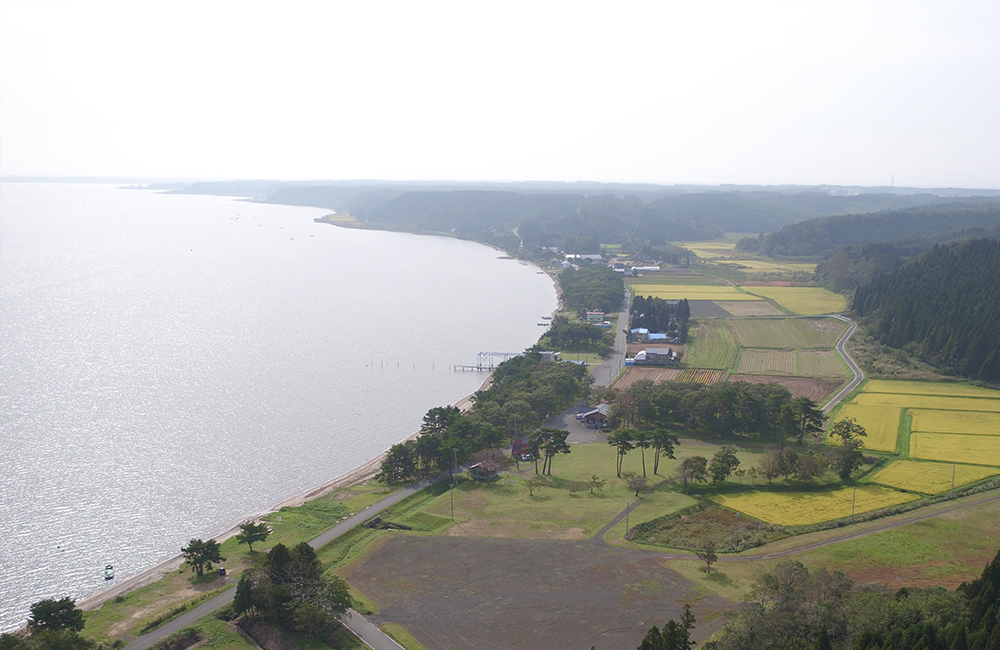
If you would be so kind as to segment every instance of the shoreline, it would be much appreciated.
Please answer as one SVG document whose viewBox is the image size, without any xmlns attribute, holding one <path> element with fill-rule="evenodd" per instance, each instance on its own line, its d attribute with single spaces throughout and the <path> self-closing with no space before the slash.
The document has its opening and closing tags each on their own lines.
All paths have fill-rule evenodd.
<svg viewBox="0 0 1000 650">
<path fill-rule="evenodd" d="M 390 449 L 386 450 L 358 466 L 320 485 L 287 499 L 268 509 L 248 517 L 242 521 L 256 519 L 274 513 L 285 507 L 297 507 L 307 502 L 324 496 L 339 488 L 360 484 L 374 477 Z M 78 602 L 77 607 L 85 612 L 99 609 L 108 601 L 154 583 L 173 571 L 179 570 L 183 565 L 183 555 L 177 555 L 134 576 L 121 583 Z M 452 404 L 464 413 L 472 408 L 474 395 L 488 387 L 492 379 L 492 370 L 477 390 Z M 220 543 L 239 534 L 239 523 L 224 532 L 211 538 Z M 421 434 L 418 430 L 394 444 L 402 444 L 416 438 Z"/>
</svg>

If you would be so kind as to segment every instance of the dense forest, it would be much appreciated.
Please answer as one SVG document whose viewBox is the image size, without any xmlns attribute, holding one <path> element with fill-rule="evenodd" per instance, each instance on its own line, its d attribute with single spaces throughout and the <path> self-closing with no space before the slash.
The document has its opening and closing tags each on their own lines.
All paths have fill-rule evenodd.
<svg viewBox="0 0 1000 650">
<path fill-rule="evenodd" d="M 955 592 L 940 587 L 900 589 L 894 592 L 882 585 L 855 585 L 842 572 L 819 569 L 813 572 L 797 561 L 784 562 L 762 576 L 750 589 L 750 596 L 716 639 L 705 644 L 705 650 L 823 649 L 830 650 L 993 650 L 1000 648 L 1000 556 L 999 552 L 979 578 L 959 586 Z"/>
<path fill-rule="evenodd" d="M 1000 380 L 1000 241 L 979 239 L 960 243 L 937 246 L 896 271 L 882 275 L 857 289 L 852 307 L 867 326 L 869 333 L 885 345 L 911 350 L 944 371 L 975 379 L 993 382 Z"/>
<path fill-rule="evenodd" d="M 754 238 L 743 238 L 737 245 L 737 250 L 761 253 L 770 256 L 817 256 L 828 258 L 847 246 L 856 246 L 925 238 L 934 243 L 965 237 L 991 237 L 1000 235 L 1000 203 L 994 199 L 971 198 L 966 201 L 904 209 L 888 210 L 872 214 L 839 215 L 813 219 L 787 226 L 776 232 Z"/>
<path fill-rule="evenodd" d="M 645 328 L 652 332 L 664 332 L 678 338 L 681 343 L 685 343 L 688 335 L 690 314 L 690 307 L 686 298 L 673 303 L 657 297 L 636 295 L 630 305 L 630 329 Z"/>
<path fill-rule="evenodd" d="M 624 282 L 621 275 L 603 264 L 584 264 L 577 269 L 567 268 L 558 275 L 563 310 L 575 310 L 581 318 L 589 310 L 598 310 L 610 314 L 616 313 L 620 310 L 625 294 Z"/>
</svg>

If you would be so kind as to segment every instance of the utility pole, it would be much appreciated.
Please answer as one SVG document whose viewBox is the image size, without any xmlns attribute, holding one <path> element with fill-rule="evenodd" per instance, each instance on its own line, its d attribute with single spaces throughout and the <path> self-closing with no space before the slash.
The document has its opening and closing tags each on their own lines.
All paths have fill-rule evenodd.
<svg viewBox="0 0 1000 650">
<path fill-rule="evenodd" d="M 457 448 L 452 448 L 454 461 L 452 471 L 451 473 L 452 479 L 450 486 L 451 506 L 451 518 L 454 523 L 454 488 L 457 483 L 456 475 L 457 471 Z"/>
</svg>

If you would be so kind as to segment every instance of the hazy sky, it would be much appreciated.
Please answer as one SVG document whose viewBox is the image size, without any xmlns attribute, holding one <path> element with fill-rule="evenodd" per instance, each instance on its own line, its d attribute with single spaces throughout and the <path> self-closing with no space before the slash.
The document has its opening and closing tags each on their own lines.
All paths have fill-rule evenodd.
<svg viewBox="0 0 1000 650">
<path fill-rule="evenodd" d="M 1000 187 L 1000 2 L 750 2 L 420 2 L 200 2 L 0 0 L 0 172 L 4 175 L 68 175 L 197 178 L 349 179 L 570 180 L 676 183 L 832 183 L 910 186 Z"/>
</svg>

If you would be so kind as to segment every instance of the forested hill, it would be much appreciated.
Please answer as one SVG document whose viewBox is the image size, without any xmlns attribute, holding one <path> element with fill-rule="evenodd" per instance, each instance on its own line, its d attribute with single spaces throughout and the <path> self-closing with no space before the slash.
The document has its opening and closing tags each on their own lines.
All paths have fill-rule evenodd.
<svg viewBox="0 0 1000 650">
<path fill-rule="evenodd" d="M 975 229 L 988 229 L 1000 226 L 1000 200 L 971 197 L 965 201 L 854 215 L 829 216 L 796 223 L 760 238 L 746 238 L 737 245 L 738 250 L 757 251 L 770 256 L 821 256 L 827 259 L 845 247 L 907 240 L 932 239 L 947 233 L 946 239 L 952 239 L 962 230 L 976 235 Z"/>
<path fill-rule="evenodd" d="M 946 199 L 929 194 L 864 193 L 846 196 L 811 188 L 807 190 L 697 189 L 650 185 L 623 186 L 587 184 L 427 184 L 371 182 L 359 186 L 343 183 L 325 185 L 280 187 L 266 197 L 269 202 L 327 207 L 350 214 L 364 223 L 385 228 L 454 233 L 463 237 L 492 241 L 517 227 L 526 246 L 557 246 L 585 253 L 584 245 L 596 249 L 598 243 L 655 242 L 712 239 L 726 232 L 771 232 L 802 220 L 829 215 L 928 205 L 972 199 Z"/>
<path fill-rule="evenodd" d="M 928 361 L 946 371 L 979 380 L 1000 383 L 1000 247 L 1000 241 L 985 239 L 977 239 L 955 244 L 936 246 L 896 271 L 882 275 L 857 289 L 853 304 L 854 311 L 868 324 L 870 333 L 884 344 L 895 348 L 912 347 Z"/>
</svg>

